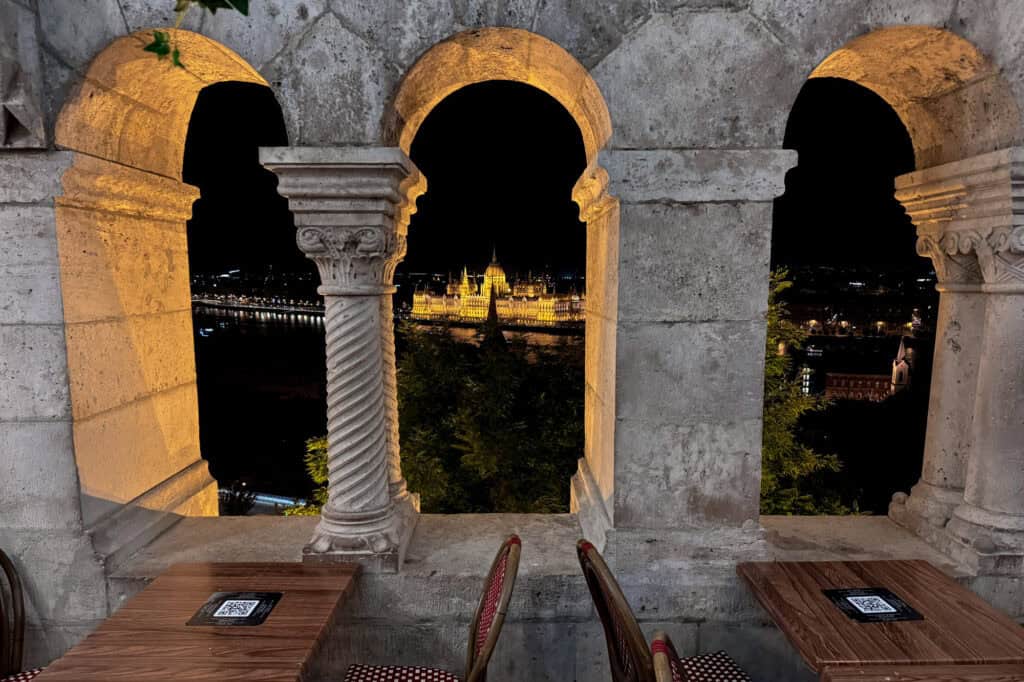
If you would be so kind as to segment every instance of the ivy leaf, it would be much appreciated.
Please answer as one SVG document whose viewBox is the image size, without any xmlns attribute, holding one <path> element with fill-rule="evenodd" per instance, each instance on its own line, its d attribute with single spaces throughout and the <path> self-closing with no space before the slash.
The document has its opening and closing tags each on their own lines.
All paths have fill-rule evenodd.
<svg viewBox="0 0 1024 682">
<path fill-rule="evenodd" d="M 154 40 L 143 48 L 144 51 L 155 53 L 158 57 L 158 59 L 162 59 L 166 57 L 171 53 L 170 34 L 167 32 L 154 30 L 153 33 Z"/>
<path fill-rule="evenodd" d="M 180 68 L 184 68 L 183 64 L 180 60 L 180 51 L 176 46 L 171 53 L 171 58 L 172 64 L 176 67 Z"/>
</svg>

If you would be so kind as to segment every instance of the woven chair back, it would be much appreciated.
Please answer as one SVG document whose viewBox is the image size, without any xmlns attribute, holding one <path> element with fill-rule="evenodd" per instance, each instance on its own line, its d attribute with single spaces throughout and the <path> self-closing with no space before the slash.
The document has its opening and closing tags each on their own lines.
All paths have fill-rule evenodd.
<svg viewBox="0 0 1024 682">
<path fill-rule="evenodd" d="M 521 549 L 521 539 L 516 535 L 512 535 L 503 542 L 490 568 L 479 604 L 471 624 L 466 669 L 466 682 L 485 682 L 487 665 L 492 655 L 505 618 L 517 575 Z"/>
<path fill-rule="evenodd" d="M 22 663 L 25 620 L 23 595 L 21 581 L 14 564 L 4 552 L 0 549 L 0 678 L 20 672 Z"/>
<path fill-rule="evenodd" d="M 589 541 L 581 540 L 577 543 L 577 555 L 597 612 L 604 629 L 613 682 L 654 682 L 653 662 L 645 639 L 632 611 L 619 586 L 597 549 Z"/>
</svg>

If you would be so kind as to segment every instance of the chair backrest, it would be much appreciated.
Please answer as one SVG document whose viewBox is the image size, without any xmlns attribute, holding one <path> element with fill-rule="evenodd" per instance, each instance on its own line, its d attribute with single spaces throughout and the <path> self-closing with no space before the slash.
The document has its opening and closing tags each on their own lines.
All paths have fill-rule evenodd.
<svg viewBox="0 0 1024 682">
<path fill-rule="evenodd" d="M 679 657 L 669 636 L 662 631 L 657 631 L 651 644 L 651 650 L 655 674 L 656 682 L 686 682 L 687 678 Z"/>
<path fill-rule="evenodd" d="M 633 613 L 618 584 L 597 549 L 589 541 L 581 540 L 577 544 L 577 555 L 596 609 L 604 629 L 613 682 L 654 682 L 653 660 L 645 639 Z"/>
<path fill-rule="evenodd" d="M 25 624 L 23 595 L 21 582 L 14 564 L 4 552 L 0 549 L 0 678 L 21 672 Z"/>
<path fill-rule="evenodd" d="M 466 669 L 466 682 L 485 682 L 487 665 L 493 652 L 505 618 L 517 575 L 521 549 L 521 539 L 516 535 L 512 535 L 503 542 L 492 564 L 485 583 L 481 599 L 471 624 Z"/>
</svg>

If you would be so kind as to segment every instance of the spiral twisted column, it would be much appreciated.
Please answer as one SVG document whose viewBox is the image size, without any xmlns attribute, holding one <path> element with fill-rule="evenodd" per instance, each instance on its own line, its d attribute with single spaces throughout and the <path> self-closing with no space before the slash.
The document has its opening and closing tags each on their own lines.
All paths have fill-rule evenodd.
<svg viewBox="0 0 1024 682">
<path fill-rule="evenodd" d="M 322 280 L 318 292 L 325 297 L 327 382 L 328 498 L 312 540 L 304 550 L 304 561 L 359 561 L 371 570 L 397 571 L 418 516 L 408 503 L 395 503 L 401 491 L 409 499 L 401 474 L 397 432 L 397 400 L 391 303 L 394 269 L 405 252 L 405 230 L 411 210 L 407 208 L 426 187 L 418 171 L 401 150 L 389 148 L 262 148 L 260 161 L 279 176 L 279 193 L 287 197 L 295 218 L 298 247 L 317 265 Z"/>
</svg>

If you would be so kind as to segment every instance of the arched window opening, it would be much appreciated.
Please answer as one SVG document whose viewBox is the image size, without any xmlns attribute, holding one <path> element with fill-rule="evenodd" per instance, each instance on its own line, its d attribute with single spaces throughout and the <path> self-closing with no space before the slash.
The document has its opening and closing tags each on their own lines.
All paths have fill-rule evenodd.
<svg viewBox="0 0 1024 682">
<path fill-rule="evenodd" d="M 878 95 L 857 83 L 839 78 L 812 78 L 805 84 L 792 109 L 783 146 L 799 151 L 799 165 L 787 174 L 785 194 L 774 202 L 772 268 L 785 268 L 793 285 L 782 295 L 792 320 L 808 334 L 801 349 L 791 350 L 793 371 L 799 372 L 802 391 L 831 401 L 819 411 L 805 415 L 798 425 L 798 438 L 822 455 L 837 455 L 841 470 L 821 473 L 805 482 L 802 492 L 812 495 L 817 511 L 858 510 L 884 514 L 893 492 L 909 489 L 920 475 L 929 394 L 930 370 L 938 301 L 931 261 L 916 255 L 914 227 L 894 195 L 894 177 L 914 170 L 915 152 L 910 135 L 896 112 Z"/>
<path fill-rule="evenodd" d="M 199 93 L 189 124 L 182 169 L 182 180 L 199 188 L 201 197 L 194 203 L 188 233 L 201 450 L 221 488 L 260 493 L 255 510 L 274 510 L 273 497 L 308 499 L 312 490 L 302 462 L 305 440 L 325 432 L 322 309 L 316 292 L 316 270 L 295 246 L 294 223 L 285 200 L 276 193 L 276 177 L 258 163 L 258 147 L 288 145 L 282 112 L 270 88 L 252 83 L 226 82 L 208 86 Z M 221 513 L 244 513 L 248 507 L 239 494 L 221 494 Z"/>
<path fill-rule="evenodd" d="M 440 101 L 423 120 L 411 144 L 410 156 L 427 178 L 428 188 L 408 229 L 408 254 L 395 275 L 399 401 L 402 471 L 427 512 L 568 512 L 570 479 L 584 450 L 584 331 L 586 296 L 586 227 L 572 198 L 573 188 L 588 165 L 583 137 L 573 116 L 553 97 L 530 85 L 508 81 L 487 81 L 464 86 Z"/>
</svg>

